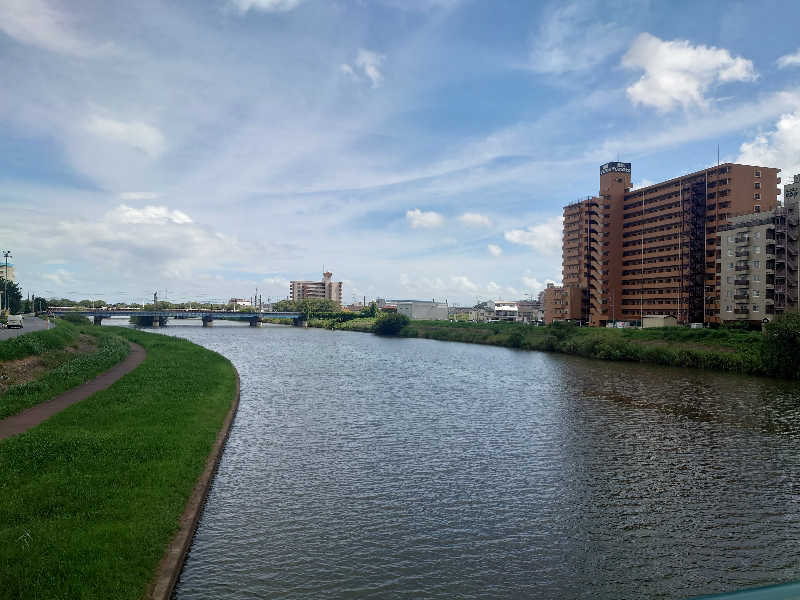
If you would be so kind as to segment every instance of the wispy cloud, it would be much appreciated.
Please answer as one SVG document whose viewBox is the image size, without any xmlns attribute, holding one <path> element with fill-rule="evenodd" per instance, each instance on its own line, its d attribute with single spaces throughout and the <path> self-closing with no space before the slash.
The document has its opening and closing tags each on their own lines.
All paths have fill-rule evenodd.
<svg viewBox="0 0 800 600">
<path fill-rule="evenodd" d="M 86 123 L 86 130 L 93 135 L 124 144 L 141 151 L 152 157 L 157 157 L 163 153 L 166 148 L 166 141 L 164 135 L 154 126 L 138 121 L 122 121 L 96 115 L 92 115 Z"/>
<path fill-rule="evenodd" d="M 473 227 L 487 227 L 491 226 L 491 219 L 486 215 L 468 212 L 459 216 L 458 220 L 465 225 Z"/>
<path fill-rule="evenodd" d="M 271 12 L 275 13 L 282 12 L 287 12 L 293 10 L 302 3 L 303 0 L 229 0 L 229 4 L 241 13 L 246 13 L 249 11 Z"/>
<path fill-rule="evenodd" d="M 381 83 L 383 79 L 383 74 L 381 70 L 382 65 L 385 59 L 385 55 L 362 48 L 361 47 L 358 51 L 353 65 L 344 63 L 339 66 L 340 71 L 356 81 L 366 79 L 370 81 L 372 88 L 377 88 Z"/>
<path fill-rule="evenodd" d="M 488 244 L 487 248 L 490 254 L 495 257 L 499 257 L 502 253 L 502 248 L 499 246 L 495 244 Z"/>
<path fill-rule="evenodd" d="M 783 69 L 783 68 L 800 66 L 800 48 L 796 52 L 782 56 L 777 60 L 777 64 L 779 68 Z"/>
<path fill-rule="evenodd" d="M 552 254 L 560 252 L 561 248 L 561 240 L 563 217 L 554 217 L 542 223 L 529 226 L 524 229 L 514 229 L 506 232 L 504 236 L 507 241 L 515 244 L 524 245 L 543 253 Z"/>
</svg>

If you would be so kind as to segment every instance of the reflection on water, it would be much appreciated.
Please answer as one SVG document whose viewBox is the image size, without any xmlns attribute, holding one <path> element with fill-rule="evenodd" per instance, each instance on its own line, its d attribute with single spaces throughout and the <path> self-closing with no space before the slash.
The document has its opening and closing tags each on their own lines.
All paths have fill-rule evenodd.
<svg viewBox="0 0 800 600">
<path fill-rule="evenodd" d="M 796 540 L 800 539 L 800 459 L 797 452 L 800 396 L 794 384 L 704 372 L 585 360 L 580 358 L 426 340 L 394 340 L 363 334 L 280 327 L 251 328 L 216 323 L 213 329 L 171 325 L 162 332 L 189 338 L 229 356 L 242 376 L 240 409 L 177 591 L 176 598 L 676 598 L 800 579 Z"/>
</svg>

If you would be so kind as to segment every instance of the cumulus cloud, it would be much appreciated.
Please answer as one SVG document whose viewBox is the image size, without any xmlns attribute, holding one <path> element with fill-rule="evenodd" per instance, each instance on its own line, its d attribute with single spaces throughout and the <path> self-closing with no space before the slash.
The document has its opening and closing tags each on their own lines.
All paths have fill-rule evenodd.
<svg viewBox="0 0 800 600">
<path fill-rule="evenodd" d="M 553 280 L 548 279 L 543 282 L 539 281 L 536 277 L 524 276 L 523 275 L 522 280 L 523 284 L 531 295 L 535 296 L 546 288 L 547 284 L 552 283 L 557 285 L 561 285 Z"/>
<path fill-rule="evenodd" d="M 417 208 L 406 211 L 406 220 L 408 221 L 412 228 L 433 228 L 441 226 L 444 222 L 444 217 L 439 213 L 432 211 L 425 212 Z"/>
<path fill-rule="evenodd" d="M 54 272 L 41 274 L 42 278 L 59 286 L 66 286 L 75 282 L 75 278 L 70 271 L 63 269 L 58 269 Z"/>
<path fill-rule="evenodd" d="M 800 173 L 800 110 L 792 113 L 782 115 L 778 121 L 774 130 L 759 134 L 750 141 L 741 144 L 739 156 L 735 159 L 737 163 L 780 167 L 785 173 L 792 174 Z"/>
<path fill-rule="evenodd" d="M 491 226 L 491 221 L 488 216 L 476 213 L 467 212 L 458 217 L 459 221 L 468 226 L 482 226 L 487 227 Z"/>
<path fill-rule="evenodd" d="M 243 14 L 251 10 L 263 12 L 288 12 L 294 9 L 301 4 L 302 0 L 230 0 L 230 5 Z"/>
<path fill-rule="evenodd" d="M 502 249 L 500 246 L 493 244 L 488 244 L 487 248 L 490 254 L 495 257 L 499 257 L 502 253 Z"/>
<path fill-rule="evenodd" d="M 355 80 L 368 79 L 371 83 L 371 87 L 377 88 L 383 80 L 383 75 L 381 69 L 382 64 L 385 59 L 385 55 L 365 49 L 360 48 L 357 53 L 354 65 L 342 64 L 338 67 L 341 71 Z"/>
<path fill-rule="evenodd" d="M 661 111 L 668 111 L 680 106 L 685 109 L 693 105 L 704 107 L 708 105 L 708 99 L 704 96 L 712 85 L 738 81 L 754 81 L 757 77 L 752 61 L 739 57 L 734 57 L 725 49 L 701 45 L 693 46 L 686 40 L 664 41 L 648 33 L 642 33 L 634 41 L 622 60 L 623 68 L 645 71 L 638 82 L 627 88 L 627 93 L 633 104 L 651 106 Z"/>
<path fill-rule="evenodd" d="M 554 254 L 560 252 L 561 248 L 561 241 L 563 217 L 559 216 L 550 219 L 543 223 L 535 225 L 529 226 L 525 229 L 515 229 L 504 233 L 505 239 L 512 243 L 528 246 L 535 250 L 547 254 Z"/>
<path fill-rule="evenodd" d="M 625 29 L 613 22 L 602 22 L 595 20 L 591 10 L 581 3 L 572 2 L 559 5 L 543 23 L 536 36 L 531 53 L 531 68 L 538 73 L 558 74 L 589 69 L 603 62 L 611 55 L 621 50 L 627 37 Z"/>
<path fill-rule="evenodd" d="M 102 54 L 114 48 L 112 44 L 96 45 L 82 39 L 70 28 L 68 15 L 54 8 L 44 0 L 3 0 L 0 4 L 0 30 L 12 38 L 21 43 L 42 48 L 52 52 L 74 56 L 85 57 Z"/>
<path fill-rule="evenodd" d="M 151 157 L 157 157 L 163 153 L 166 147 L 165 139 L 162 133 L 156 128 L 148 124 L 137 121 L 126 122 L 94 115 L 86 121 L 86 130 L 93 135 L 112 141 L 124 144 L 139 150 Z"/>
<path fill-rule="evenodd" d="M 777 64 L 779 68 L 793 67 L 800 66 L 800 49 L 793 53 L 781 56 L 777 61 Z"/>
</svg>

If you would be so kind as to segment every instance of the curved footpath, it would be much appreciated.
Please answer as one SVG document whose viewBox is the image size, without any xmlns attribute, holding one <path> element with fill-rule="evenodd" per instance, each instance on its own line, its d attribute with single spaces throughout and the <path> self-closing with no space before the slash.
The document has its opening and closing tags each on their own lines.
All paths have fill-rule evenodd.
<svg viewBox="0 0 800 600">
<path fill-rule="evenodd" d="M 0 420 L 0 440 L 22 433 L 34 427 L 70 406 L 89 397 L 95 393 L 106 389 L 128 373 L 132 371 L 142 363 L 146 357 L 146 353 L 143 347 L 130 341 L 131 351 L 123 361 L 89 381 L 58 396 L 51 400 L 29 408 L 17 414 Z"/>
</svg>

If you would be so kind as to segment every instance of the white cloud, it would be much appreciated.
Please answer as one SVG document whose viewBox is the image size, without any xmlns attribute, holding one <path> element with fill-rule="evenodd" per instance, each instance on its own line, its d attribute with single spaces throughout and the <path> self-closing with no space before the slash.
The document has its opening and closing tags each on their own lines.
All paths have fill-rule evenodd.
<svg viewBox="0 0 800 600">
<path fill-rule="evenodd" d="M 529 292 L 532 296 L 536 296 L 540 292 L 546 288 L 547 284 L 552 283 L 556 285 L 560 285 L 560 283 L 553 281 L 555 280 L 548 279 L 541 283 L 537 278 L 528 276 L 523 276 L 522 281 L 525 287 Z"/>
<path fill-rule="evenodd" d="M 433 228 L 441 226 L 444 222 L 444 217 L 439 213 L 432 211 L 424 212 L 417 208 L 406 211 L 406 218 L 412 228 Z"/>
<path fill-rule="evenodd" d="M 536 36 L 531 53 L 531 68 L 538 73 L 559 74 L 574 71 L 582 71 L 593 67 L 606 60 L 609 56 L 622 49 L 628 37 L 625 30 L 614 22 L 599 22 L 593 19 L 593 11 L 581 3 L 575 2 L 559 6 L 542 25 Z"/>
<path fill-rule="evenodd" d="M 183 224 L 192 223 L 192 219 L 184 213 L 178 210 L 170 210 L 164 206 L 146 206 L 140 209 L 133 208 L 123 204 L 118 207 L 116 212 L 109 213 L 110 218 L 118 223 L 140 225 L 140 224 L 159 225 L 168 223 Z"/>
<path fill-rule="evenodd" d="M 777 61 L 777 64 L 779 68 L 793 67 L 800 66 L 800 49 L 794 53 L 781 56 Z"/>
<path fill-rule="evenodd" d="M 739 57 L 732 57 L 729 50 L 701 45 L 693 46 L 686 40 L 664 41 L 648 33 L 642 33 L 635 40 L 622 60 L 622 65 L 629 69 L 644 70 L 642 77 L 634 84 L 627 88 L 627 94 L 634 105 L 640 104 L 654 107 L 661 111 L 668 111 L 678 106 L 685 109 L 692 105 L 705 107 L 709 104 L 705 94 L 712 85 L 736 81 L 754 81 L 757 77 L 752 61 Z"/>
<path fill-rule="evenodd" d="M 372 88 L 377 88 L 383 80 L 383 75 L 381 71 L 381 65 L 385 59 L 385 55 L 361 48 L 358 50 L 354 66 L 342 63 L 339 67 L 340 71 L 356 80 L 361 80 L 362 76 L 369 80 Z"/>
<path fill-rule="evenodd" d="M 490 254 L 495 257 L 499 257 L 502 253 L 502 249 L 500 246 L 493 244 L 488 244 L 487 248 Z"/>
<path fill-rule="evenodd" d="M 158 198 L 159 194 L 151 192 L 125 192 L 119 194 L 119 199 L 125 201 L 145 201 L 154 200 Z"/>
<path fill-rule="evenodd" d="M 56 10 L 44 0 L 1 0 L 0 5 L 0 30 L 21 43 L 42 48 L 53 52 L 82 57 L 86 57 L 106 53 L 114 48 L 112 44 L 106 44 L 100 46 L 84 41 L 73 32 L 69 25 L 69 15 Z"/>
<path fill-rule="evenodd" d="M 288 12 L 300 5 L 303 0 L 230 0 L 231 5 L 243 14 L 251 10 L 265 12 Z"/>
<path fill-rule="evenodd" d="M 526 229 L 517 229 L 506 232 L 504 237 L 508 241 L 512 243 L 529 246 L 533 249 L 546 254 L 554 254 L 561 251 L 561 242 L 563 217 L 559 216 L 550 219 L 543 223 L 527 227 Z"/>
<path fill-rule="evenodd" d="M 139 150 L 152 157 L 157 157 L 163 153 L 166 147 L 165 139 L 163 135 L 157 128 L 142 122 L 135 121 L 125 122 L 104 117 L 93 115 L 86 123 L 86 130 L 93 135 L 109 140 L 125 144 Z"/>
<path fill-rule="evenodd" d="M 479 287 L 466 276 L 454 276 L 450 278 L 454 286 L 461 291 L 470 293 L 478 291 Z"/>
<path fill-rule="evenodd" d="M 42 278 L 62 287 L 73 283 L 76 281 L 73 273 L 64 269 L 58 269 L 52 273 L 45 273 L 41 274 Z"/>
<path fill-rule="evenodd" d="M 467 212 L 458 217 L 459 221 L 468 226 L 482 226 L 487 227 L 491 226 L 491 220 L 487 215 L 483 215 L 478 213 L 473 213 Z"/>
<path fill-rule="evenodd" d="M 776 167 L 780 168 L 788 175 L 800 173 L 800 110 L 791 113 L 782 115 L 778 121 L 774 130 L 758 134 L 752 141 L 741 143 L 739 156 L 735 159 L 737 163 Z"/>
</svg>

